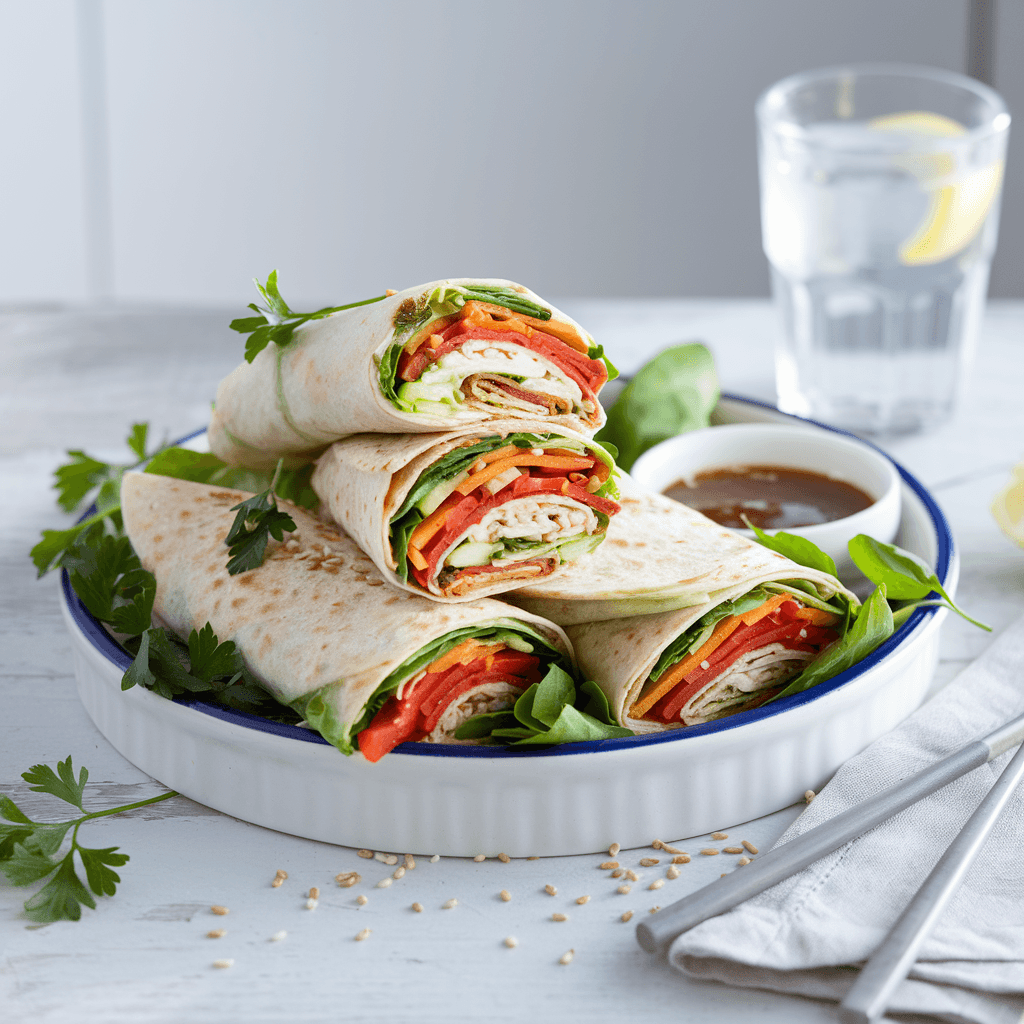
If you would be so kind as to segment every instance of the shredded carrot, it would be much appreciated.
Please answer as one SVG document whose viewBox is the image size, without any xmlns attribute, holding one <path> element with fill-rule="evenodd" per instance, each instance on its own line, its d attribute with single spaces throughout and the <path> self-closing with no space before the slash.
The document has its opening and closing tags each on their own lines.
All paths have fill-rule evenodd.
<svg viewBox="0 0 1024 1024">
<path fill-rule="evenodd" d="M 816 608 L 806 607 L 800 607 L 795 617 L 807 621 L 811 624 L 817 626 L 832 626 L 840 617 L 836 614 L 832 614 Z"/>
<path fill-rule="evenodd" d="M 418 548 L 409 547 L 407 551 L 407 557 L 416 569 L 421 570 L 425 570 L 429 564 Z"/>
<path fill-rule="evenodd" d="M 428 665 L 425 670 L 428 673 L 438 673 L 446 670 L 457 664 L 465 665 L 481 657 L 491 657 L 506 647 L 503 643 L 485 644 L 475 638 L 469 638 Z"/>
<path fill-rule="evenodd" d="M 593 459 L 580 456 L 569 457 L 545 455 L 537 456 L 526 451 L 524 454 L 516 455 L 492 462 L 476 473 L 470 476 L 456 487 L 456 492 L 466 496 L 484 483 L 508 469 L 519 466 L 530 466 L 561 470 L 573 470 L 590 469 Z"/>
<path fill-rule="evenodd" d="M 467 322 L 494 330 L 507 330 L 517 332 L 529 338 L 535 329 L 560 340 L 584 355 L 589 351 L 590 345 L 575 326 L 554 319 L 545 321 L 524 314 L 514 313 L 506 308 L 494 304 L 470 300 L 464 305 L 462 319 Z"/>
<path fill-rule="evenodd" d="M 438 509 L 417 526 L 409 538 L 408 547 L 409 552 L 418 551 L 444 526 L 451 513 L 452 507 Z M 416 566 L 421 569 L 426 566 Z"/>
<path fill-rule="evenodd" d="M 792 601 L 793 599 L 790 595 L 784 594 L 779 594 L 772 597 L 761 605 L 738 616 L 741 622 L 749 626 L 754 624 L 762 618 L 776 610 L 779 606 L 787 601 Z"/>
</svg>

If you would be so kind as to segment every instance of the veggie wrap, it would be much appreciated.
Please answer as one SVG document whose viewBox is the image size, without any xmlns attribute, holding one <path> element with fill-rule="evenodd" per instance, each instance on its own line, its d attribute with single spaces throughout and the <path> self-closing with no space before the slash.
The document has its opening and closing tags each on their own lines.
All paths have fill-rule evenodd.
<svg viewBox="0 0 1024 1024">
<path fill-rule="evenodd" d="M 621 474 L 621 511 L 612 521 L 605 541 L 592 557 L 565 568 L 557 577 L 517 589 L 507 600 L 565 626 L 720 603 L 763 583 L 793 579 L 802 581 L 818 598 L 826 600 L 839 591 L 854 597 L 828 572 L 803 567 L 736 532 L 723 528 L 698 512 L 661 495 L 641 492 L 627 475 Z"/>
<path fill-rule="evenodd" d="M 452 743 L 458 726 L 478 715 L 507 708 L 554 663 L 571 670 L 572 650 L 563 632 L 549 621 L 489 599 L 448 607 L 390 588 L 351 538 L 297 507 L 281 502 L 298 528 L 281 542 L 270 540 L 262 566 L 237 575 L 227 573 L 228 549 L 223 541 L 235 518 L 232 509 L 249 494 L 150 474 L 130 473 L 123 478 L 121 497 L 125 528 L 142 564 L 158 581 L 153 618 L 183 638 L 209 622 L 220 641 L 234 641 L 252 675 L 280 702 L 289 706 L 346 755 L 358 748 L 373 761 L 404 740 Z"/>
<path fill-rule="evenodd" d="M 541 579 L 595 549 L 602 541 L 611 518 L 619 511 L 615 466 L 611 454 L 599 444 L 567 429 L 553 434 L 544 421 L 503 420 L 441 434 L 357 435 L 333 444 L 320 459 L 311 482 L 326 510 L 351 534 L 392 584 L 439 600 L 460 601 L 513 589 L 526 581 Z"/>
<path fill-rule="evenodd" d="M 211 450 L 228 463 L 262 468 L 275 465 L 279 458 L 310 459 L 338 438 L 361 432 L 431 432 L 502 417 L 539 419 L 591 435 L 605 422 L 597 396 L 610 374 L 601 350 L 578 324 L 522 286 L 505 280 L 460 279 L 440 281 L 407 289 L 375 302 L 302 324 L 283 348 L 273 342 L 221 381 L 209 430 Z"/>
</svg>

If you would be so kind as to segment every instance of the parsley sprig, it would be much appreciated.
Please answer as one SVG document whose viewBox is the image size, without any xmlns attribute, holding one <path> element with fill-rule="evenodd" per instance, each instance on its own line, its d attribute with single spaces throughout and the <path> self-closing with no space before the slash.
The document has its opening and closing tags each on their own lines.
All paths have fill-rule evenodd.
<svg viewBox="0 0 1024 1024">
<path fill-rule="evenodd" d="M 116 847 L 87 849 L 78 843 L 79 830 L 85 822 L 160 802 L 179 795 L 172 791 L 140 801 L 101 811 L 85 812 L 82 796 L 90 773 L 83 766 L 76 780 L 70 755 L 66 761 L 58 762 L 56 772 L 49 765 L 37 764 L 21 775 L 33 791 L 47 793 L 83 811 L 80 817 L 58 822 L 38 822 L 31 820 L 6 794 L 0 796 L 0 870 L 14 886 L 27 886 L 51 876 L 49 881 L 24 903 L 28 918 L 41 923 L 80 919 L 82 905 L 96 909 L 95 896 L 114 896 L 120 877 L 114 869 L 123 866 L 130 858 Z M 83 883 L 75 868 L 76 852 L 84 869 L 87 884 Z M 64 857 L 57 857 L 70 830 L 71 845 Z"/>
<path fill-rule="evenodd" d="M 251 302 L 248 307 L 259 315 L 252 317 L 234 319 L 229 325 L 232 330 L 248 336 L 245 349 L 245 360 L 250 363 L 272 341 L 282 349 L 292 342 L 295 329 L 308 321 L 324 318 L 334 313 L 380 301 L 387 296 L 383 295 L 335 307 L 326 307 L 311 313 L 299 313 L 292 310 L 281 296 L 277 284 L 277 269 L 269 274 L 265 286 L 254 278 L 254 283 L 264 301 L 265 307 Z"/>
<path fill-rule="evenodd" d="M 278 509 L 274 489 L 282 471 L 283 460 L 279 460 L 269 488 L 235 506 L 230 510 L 238 513 L 225 539 L 230 555 L 227 568 L 230 575 L 236 575 L 259 566 L 263 563 L 269 536 L 281 542 L 285 531 L 293 531 L 297 528 L 294 520 L 286 513 Z"/>
</svg>

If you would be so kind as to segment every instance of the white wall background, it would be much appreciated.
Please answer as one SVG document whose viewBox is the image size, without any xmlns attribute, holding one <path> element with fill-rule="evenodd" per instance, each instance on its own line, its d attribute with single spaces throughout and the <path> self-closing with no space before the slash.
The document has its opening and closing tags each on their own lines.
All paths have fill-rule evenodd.
<svg viewBox="0 0 1024 1024">
<path fill-rule="evenodd" d="M 754 296 L 768 294 L 768 277 L 760 245 L 753 104 L 760 90 L 793 70 L 850 60 L 900 60 L 966 70 L 969 0 L 512 0 L 500 4 L 466 0 L 0 0 L 0 303 L 115 300 L 227 305 L 250 301 L 250 278 L 279 267 L 285 294 L 295 305 L 343 301 L 433 278 L 466 274 L 512 277 L 554 296 Z M 993 294 L 1023 296 L 1024 218 L 1024 131 L 1016 126 Z M 994 67 L 1017 96 L 1024 97 L 1020 59 L 1024 4 L 1001 0 Z"/>
</svg>

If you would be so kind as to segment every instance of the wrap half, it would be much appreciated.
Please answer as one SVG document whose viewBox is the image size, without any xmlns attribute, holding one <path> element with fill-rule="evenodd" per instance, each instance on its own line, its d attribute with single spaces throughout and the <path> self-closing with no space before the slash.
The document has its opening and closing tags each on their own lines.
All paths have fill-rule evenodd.
<svg viewBox="0 0 1024 1024">
<path fill-rule="evenodd" d="M 403 740 L 452 743 L 457 727 L 478 715 L 508 708 L 553 662 L 571 671 L 573 653 L 564 633 L 554 624 L 496 601 L 482 600 L 448 607 L 390 588 L 351 538 L 299 508 L 281 502 L 298 527 L 281 542 L 270 540 L 263 565 L 232 577 L 226 570 L 228 552 L 224 539 L 235 517 L 231 509 L 250 494 L 144 473 L 128 473 L 123 479 L 121 497 L 125 528 L 141 562 L 158 580 L 153 618 L 183 638 L 209 622 L 220 641 L 233 640 L 252 674 L 279 702 L 291 706 L 326 739 L 348 755 L 358 747 L 369 760 L 376 760 Z"/>
<path fill-rule="evenodd" d="M 280 457 L 307 461 L 340 437 L 363 432 L 403 433 L 436 431 L 497 418 L 541 418 L 553 425 L 593 434 L 605 421 L 597 396 L 609 376 L 609 367 L 590 336 L 573 320 L 524 287 L 506 280 L 457 279 L 441 281 L 406 289 L 381 300 L 301 325 L 284 349 L 271 342 L 251 363 L 242 363 L 219 386 L 209 432 L 211 451 L 230 464 L 272 468 Z"/>
<path fill-rule="evenodd" d="M 553 574 L 598 547 L 619 507 L 615 465 L 611 454 L 598 443 L 565 428 L 554 433 L 544 421 L 503 420 L 439 434 L 357 435 L 335 443 L 319 460 L 311 482 L 326 510 L 365 550 L 390 583 L 440 601 L 462 601 L 506 591 Z"/>
</svg>

